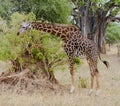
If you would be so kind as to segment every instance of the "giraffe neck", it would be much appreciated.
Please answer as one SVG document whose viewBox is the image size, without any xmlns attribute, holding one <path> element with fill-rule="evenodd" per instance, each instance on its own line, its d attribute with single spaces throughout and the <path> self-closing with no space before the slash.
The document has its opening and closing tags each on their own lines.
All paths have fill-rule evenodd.
<svg viewBox="0 0 120 106">
<path fill-rule="evenodd" d="M 69 39 L 70 35 L 70 32 L 74 32 L 74 30 L 78 29 L 74 26 L 68 25 L 69 26 L 65 25 L 59 24 L 43 23 L 37 22 L 32 22 L 31 24 L 33 29 L 39 30 L 42 31 L 55 35 L 59 37 L 64 41 L 67 41 L 65 40 Z"/>
</svg>

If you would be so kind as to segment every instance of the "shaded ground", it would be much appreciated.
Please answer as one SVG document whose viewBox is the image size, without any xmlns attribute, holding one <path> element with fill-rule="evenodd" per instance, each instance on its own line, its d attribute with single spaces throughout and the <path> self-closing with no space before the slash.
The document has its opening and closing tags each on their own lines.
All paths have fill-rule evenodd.
<svg viewBox="0 0 120 106">
<path fill-rule="evenodd" d="M 117 52 L 116 48 L 112 48 L 110 49 L 112 50 L 107 52 L 107 57 L 106 55 L 102 55 L 101 57 L 109 61 L 110 65 L 110 68 L 108 69 L 102 64 L 104 63 L 99 62 L 99 65 L 98 65 L 100 73 L 100 82 L 101 92 L 100 96 L 96 97 L 95 94 L 95 89 L 91 96 L 88 96 L 87 94 L 90 87 L 90 75 L 88 66 L 86 60 L 82 60 L 84 61 L 84 64 L 80 67 L 76 69 L 75 75 L 76 85 L 76 89 L 75 93 L 71 94 L 70 94 L 68 90 L 66 90 L 66 89 L 59 93 L 52 92 L 48 93 L 49 92 L 44 93 L 36 92 L 31 94 L 27 93 L 22 95 L 18 95 L 13 93 L 7 92 L 0 92 L 0 106 L 120 106 L 120 58 L 119 58 L 116 56 Z M 68 68 L 66 66 L 66 71 L 63 72 L 59 71 L 58 71 L 55 73 L 56 77 L 60 83 L 60 84 L 65 85 L 66 85 L 66 88 L 68 89 L 70 82 L 70 76 Z M 84 89 L 80 87 L 79 78 L 79 76 L 86 79 L 87 81 L 87 88 L 84 88 Z M 0 66 L 3 67 L 3 66 L 5 65 Z"/>
</svg>

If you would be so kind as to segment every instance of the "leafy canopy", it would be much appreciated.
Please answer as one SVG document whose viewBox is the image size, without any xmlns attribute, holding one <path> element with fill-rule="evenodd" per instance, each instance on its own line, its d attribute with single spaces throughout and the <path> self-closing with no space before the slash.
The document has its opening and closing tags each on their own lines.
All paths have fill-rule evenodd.
<svg viewBox="0 0 120 106">
<path fill-rule="evenodd" d="M 71 8 L 68 3 L 68 0 L 58 0 L 60 1 L 56 0 L 0 0 L 1 5 L 0 6 L 0 16 L 4 18 L 5 19 L 7 19 L 12 14 L 15 12 L 17 12 L 27 14 L 31 13 L 31 12 L 35 14 L 37 20 L 43 20 L 55 23 L 68 23 L 67 19 L 68 17 L 71 13 Z"/>
<path fill-rule="evenodd" d="M 115 23 L 111 23 L 108 27 L 106 33 L 106 42 L 110 44 L 116 43 L 120 42 L 120 31 L 119 28 L 120 30 L 120 25 L 118 24 L 117 26 Z"/>
</svg>

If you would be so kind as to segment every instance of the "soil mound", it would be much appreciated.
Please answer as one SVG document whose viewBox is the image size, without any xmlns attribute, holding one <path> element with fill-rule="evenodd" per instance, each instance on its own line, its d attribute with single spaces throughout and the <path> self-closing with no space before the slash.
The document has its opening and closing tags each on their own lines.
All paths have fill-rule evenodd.
<svg viewBox="0 0 120 106">
<path fill-rule="evenodd" d="M 23 71 L 19 72 L 8 71 L 4 72 L 0 75 L 0 88 L 1 92 L 5 92 L 8 91 L 18 93 L 18 94 L 23 93 L 32 93 L 36 91 L 43 92 L 58 92 L 62 89 L 62 85 L 61 87 L 57 82 L 57 84 L 50 81 L 46 75 L 47 74 L 45 74 L 41 72 L 35 71 L 37 72 L 32 72 L 28 69 L 24 69 Z"/>
</svg>

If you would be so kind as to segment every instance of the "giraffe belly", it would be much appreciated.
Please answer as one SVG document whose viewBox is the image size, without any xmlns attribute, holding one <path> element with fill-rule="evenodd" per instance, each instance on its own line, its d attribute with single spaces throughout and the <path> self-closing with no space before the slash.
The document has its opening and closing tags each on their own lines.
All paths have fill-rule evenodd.
<svg viewBox="0 0 120 106">
<path fill-rule="evenodd" d="M 75 53 L 75 56 L 78 57 L 84 56 L 84 53 L 78 49 L 77 49 Z"/>
</svg>

